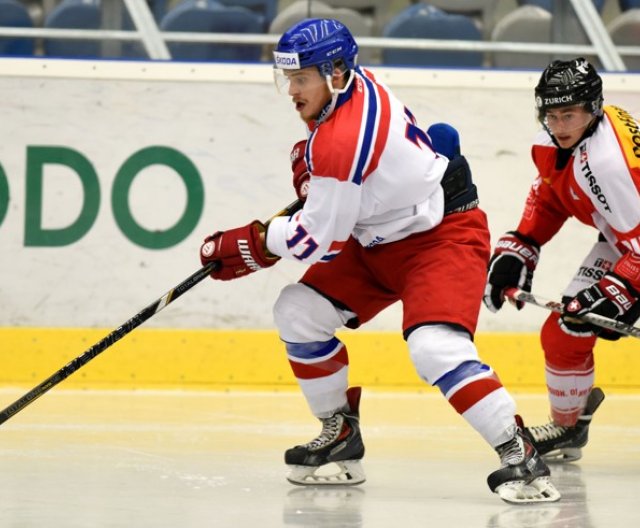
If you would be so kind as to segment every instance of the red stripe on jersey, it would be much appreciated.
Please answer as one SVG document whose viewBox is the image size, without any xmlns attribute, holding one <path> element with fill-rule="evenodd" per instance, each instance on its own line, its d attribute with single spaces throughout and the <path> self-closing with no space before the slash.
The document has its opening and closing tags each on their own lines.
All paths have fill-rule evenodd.
<svg viewBox="0 0 640 528">
<path fill-rule="evenodd" d="M 567 427 L 571 427 L 575 425 L 578 419 L 583 411 L 582 409 L 572 410 L 559 410 L 552 406 L 551 413 L 551 417 L 554 423 L 563 426 Z"/>
<path fill-rule="evenodd" d="M 344 247 L 346 245 L 347 241 L 333 241 L 330 246 L 327 252 L 340 252 Z"/>
<path fill-rule="evenodd" d="M 379 106 L 378 110 L 379 116 L 377 127 L 376 137 L 374 143 L 372 156 L 368 166 L 364 172 L 361 181 L 365 181 L 368 176 L 377 168 L 380 158 L 386 145 L 390 127 L 391 113 L 390 100 L 388 92 L 381 85 L 375 84 L 379 100 Z M 367 70 L 365 70 L 365 76 L 375 83 L 375 76 Z"/>
<path fill-rule="evenodd" d="M 362 79 L 357 77 L 353 80 L 356 85 L 349 99 L 340 107 L 339 111 L 331 115 L 329 119 L 316 129 L 310 138 L 308 147 L 311 173 L 315 176 L 335 178 L 339 181 L 350 181 L 352 169 L 358 160 L 358 140 L 360 130 L 366 122 L 366 117 L 364 113 L 365 101 L 363 83 Z"/>
<path fill-rule="evenodd" d="M 303 379 L 314 379 L 328 376 L 337 372 L 349 364 L 346 347 L 343 345 L 338 353 L 326 360 L 315 363 L 302 363 L 289 359 L 289 362 L 296 378 Z"/>
<path fill-rule="evenodd" d="M 477 380 L 470 383 L 454 393 L 449 399 L 449 403 L 454 407 L 459 414 L 463 414 L 467 410 L 492 392 L 502 387 L 501 383 L 495 375 Z"/>
</svg>

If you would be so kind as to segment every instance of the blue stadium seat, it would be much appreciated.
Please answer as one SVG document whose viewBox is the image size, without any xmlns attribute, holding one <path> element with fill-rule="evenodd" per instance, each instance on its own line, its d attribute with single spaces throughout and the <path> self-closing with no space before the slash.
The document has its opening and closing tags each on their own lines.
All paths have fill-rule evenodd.
<svg viewBox="0 0 640 528">
<path fill-rule="evenodd" d="M 400 38 L 416 38 L 450 40 L 460 40 L 481 41 L 483 36 L 470 17 L 462 15 L 449 14 L 439 9 L 429 5 L 420 3 L 411 6 L 402 11 L 387 24 L 383 31 L 383 37 Z M 482 52 L 462 51 L 447 51 L 385 48 L 382 52 L 382 62 L 386 64 L 446 67 L 478 67 L 483 65 L 483 56 Z"/>
<path fill-rule="evenodd" d="M 225 6 L 232 7 L 237 6 L 246 8 L 256 13 L 260 17 L 262 24 L 262 28 L 265 33 L 268 30 L 269 26 L 276 15 L 278 11 L 278 0 L 217 0 Z"/>
<path fill-rule="evenodd" d="M 502 0 L 427 0 L 427 3 L 448 13 L 453 14 L 460 14 L 472 18 L 477 26 L 481 31 L 484 40 L 488 40 L 499 15 L 498 14 L 504 8 L 498 5 L 502 4 Z"/>
<path fill-rule="evenodd" d="M 640 9 L 640 0 L 619 0 L 619 6 L 621 11 L 624 12 L 633 9 Z"/>
<path fill-rule="evenodd" d="M 214 0 L 185 0 L 168 12 L 162 20 L 160 27 L 162 31 L 222 33 L 263 33 L 262 23 L 258 15 L 243 7 L 226 7 Z M 168 46 L 173 59 L 179 60 L 214 61 L 258 61 L 262 54 L 262 45 L 253 45 L 206 43 L 169 42 Z"/>
<path fill-rule="evenodd" d="M 0 0 L 0 26 L 5 27 L 12 27 L 29 28 L 33 27 L 33 22 L 25 6 L 16 0 Z M 29 56 L 34 54 L 34 38 L 12 38 L 6 37 L 0 39 L 0 55 L 23 56 Z"/>
<path fill-rule="evenodd" d="M 148 0 L 149 7 L 157 23 L 159 23 L 162 18 L 166 13 L 168 9 L 169 4 L 169 0 Z"/>
<path fill-rule="evenodd" d="M 101 29 L 101 13 L 100 0 L 64 0 L 45 17 L 44 28 L 83 29 Z M 52 57 L 101 57 L 101 44 L 99 40 L 57 39 L 44 39 L 44 55 Z"/>
</svg>

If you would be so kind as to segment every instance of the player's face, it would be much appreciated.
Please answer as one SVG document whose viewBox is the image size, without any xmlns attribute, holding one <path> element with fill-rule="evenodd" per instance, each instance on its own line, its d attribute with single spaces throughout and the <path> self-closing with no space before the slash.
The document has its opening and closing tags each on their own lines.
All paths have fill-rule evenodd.
<svg viewBox="0 0 640 528">
<path fill-rule="evenodd" d="M 555 138 L 558 144 L 562 148 L 571 148 L 578 142 L 593 119 L 593 115 L 584 109 L 582 105 L 571 106 L 551 109 L 547 110 L 545 116 L 545 123 Z"/>
<path fill-rule="evenodd" d="M 298 70 L 286 70 L 284 73 L 288 82 L 288 95 L 291 97 L 297 111 L 303 121 L 308 122 L 317 118 L 324 107 L 331 100 L 331 94 L 326 79 L 322 77 L 316 67 L 310 67 Z"/>
</svg>

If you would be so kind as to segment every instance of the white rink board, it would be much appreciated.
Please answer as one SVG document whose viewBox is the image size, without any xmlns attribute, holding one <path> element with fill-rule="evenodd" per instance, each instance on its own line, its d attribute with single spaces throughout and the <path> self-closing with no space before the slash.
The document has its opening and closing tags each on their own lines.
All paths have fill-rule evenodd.
<svg viewBox="0 0 640 528">
<path fill-rule="evenodd" d="M 164 63 L 18 60 L 0 60 L 0 112 L 3 124 L 0 161 L 9 189 L 8 207 L 2 219 L 3 198 L 0 193 L 0 323 L 4 326 L 116 327 L 199 268 L 198 249 L 205 235 L 259 218 L 265 219 L 293 200 L 288 156 L 291 145 L 305 135 L 287 96 L 279 96 L 272 85 L 270 66 L 168 64 Z M 483 208 L 488 213 L 493 239 L 516 226 L 534 171 L 529 156 L 530 143 L 537 130 L 531 92 L 539 74 L 475 71 L 372 69 L 391 85 L 425 129 L 433 122 L 446 121 L 460 129 L 463 151 L 471 164 Z M 113 182 L 122 165 L 135 151 L 154 146 L 168 147 L 183 153 L 195 166 L 205 187 L 204 209 L 194 230 L 176 245 L 163 249 L 146 249 L 128 239 L 116 224 L 112 202 Z M 69 148 L 87 158 L 99 178 L 100 202 L 97 218 L 86 234 L 72 243 L 58 247 L 25 246 L 25 219 L 35 211 L 26 206 L 27 151 L 42 146 Z M 299 277 L 304 267 L 292 262 L 280 262 L 275 268 L 232 283 L 204 282 L 146 324 L 153 327 L 188 328 L 272 328 L 271 308 L 281 288 Z M 131 186 L 128 203 L 136 222 L 148 230 L 167 230 L 179 220 L 188 201 L 184 181 L 168 167 L 155 165 L 142 170 Z M 534 291 L 545 297 L 558 297 L 597 234 L 571 220 L 558 237 L 542 250 L 541 264 L 534 280 Z M 77 174 L 63 166 L 47 165 L 44 171 L 42 226 L 51 229 L 67 227 L 78 218 L 84 194 Z M 605 75 L 605 101 L 640 115 L 640 75 Z M 510 309 L 495 317 L 483 308 L 479 331 L 535 331 L 546 312 L 529 310 L 526 317 Z M 400 323 L 400 307 L 395 305 L 366 327 L 373 330 L 396 330 Z"/>
</svg>

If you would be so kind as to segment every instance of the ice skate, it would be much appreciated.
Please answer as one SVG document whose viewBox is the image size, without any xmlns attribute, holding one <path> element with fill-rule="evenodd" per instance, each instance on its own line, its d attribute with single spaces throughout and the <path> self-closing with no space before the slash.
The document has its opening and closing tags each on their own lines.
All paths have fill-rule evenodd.
<svg viewBox="0 0 640 528">
<path fill-rule="evenodd" d="M 600 388 L 594 387 L 590 393 L 583 413 L 578 419 L 574 427 L 566 427 L 557 425 L 552 422 L 545 425 L 525 428 L 525 433 L 532 442 L 538 452 L 547 462 L 558 463 L 572 462 L 578 460 L 582 457 L 582 449 L 588 442 L 589 425 L 595 412 L 604 399 L 604 393 Z"/>
<path fill-rule="evenodd" d="M 550 479 L 550 470 L 536 451 L 532 443 L 523 433 L 522 419 L 517 415 L 513 438 L 495 448 L 501 459 L 501 468 L 490 474 L 487 481 L 492 492 L 496 493 L 507 503 L 520 504 L 558 501 L 561 496 Z"/>
<path fill-rule="evenodd" d="M 308 443 L 288 449 L 285 454 L 285 463 L 291 468 L 287 478 L 291 483 L 299 485 L 356 485 L 365 481 L 365 477 L 360 461 L 364 455 L 365 449 L 362 440 L 359 427 L 359 404 L 361 393 L 361 387 L 354 387 L 347 390 L 348 410 L 343 410 L 326 419 L 322 419 L 322 430 L 319 436 Z"/>
</svg>

